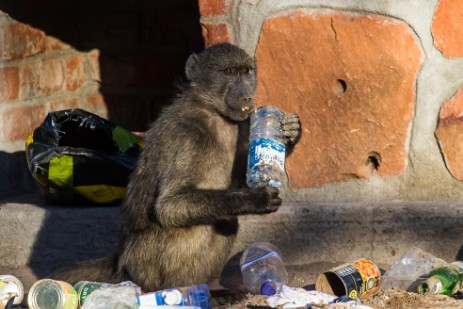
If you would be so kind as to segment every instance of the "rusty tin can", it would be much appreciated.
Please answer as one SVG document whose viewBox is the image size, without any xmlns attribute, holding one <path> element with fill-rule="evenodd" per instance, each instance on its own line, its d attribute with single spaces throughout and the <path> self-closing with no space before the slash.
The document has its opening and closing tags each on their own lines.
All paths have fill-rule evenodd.
<svg viewBox="0 0 463 309">
<path fill-rule="evenodd" d="M 73 286 L 63 281 L 47 279 L 36 281 L 29 291 L 28 296 L 28 304 L 30 309 L 76 309 L 78 306 L 78 300 L 77 293 L 73 287 Z"/>
<path fill-rule="evenodd" d="M 346 263 L 322 273 L 318 278 L 316 282 L 316 290 L 322 292 L 338 296 L 347 296 L 354 299 L 368 296 L 377 292 L 381 281 L 379 268 L 368 258 L 362 258 L 350 263 Z"/>
<path fill-rule="evenodd" d="M 19 304 L 22 302 L 24 295 L 24 289 L 23 285 L 19 279 L 11 275 L 0 275 L 0 300 L 5 306 L 12 297 L 15 297 L 13 304 Z"/>
</svg>

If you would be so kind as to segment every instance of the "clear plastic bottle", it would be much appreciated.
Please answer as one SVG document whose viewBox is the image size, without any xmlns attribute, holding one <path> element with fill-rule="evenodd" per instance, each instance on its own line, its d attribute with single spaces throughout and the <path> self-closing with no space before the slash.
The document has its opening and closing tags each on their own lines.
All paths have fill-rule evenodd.
<svg viewBox="0 0 463 309">
<path fill-rule="evenodd" d="M 212 308 L 210 300 L 210 290 L 207 284 L 200 284 L 198 285 L 167 289 L 138 296 L 138 304 L 141 306 L 190 306 L 198 307 L 202 309 L 210 309 Z"/>
<path fill-rule="evenodd" d="M 462 292 L 463 286 L 463 262 L 456 261 L 456 262 L 451 263 L 447 266 L 440 267 L 435 269 L 431 271 L 427 279 L 417 287 L 420 294 L 437 294 L 450 295 Z"/>
<path fill-rule="evenodd" d="M 279 251 L 274 245 L 266 242 L 258 242 L 248 247 L 243 253 L 240 260 L 241 271 L 244 285 L 248 291 L 254 294 L 273 295 L 280 292 L 283 285 L 287 284 L 288 279 L 286 270 Z"/>
<path fill-rule="evenodd" d="M 284 178 L 285 160 L 285 139 L 281 126 L 281 121 L 284 115 L 283 111 L 271 105 L 267 105 L 259 108 L 251 115 L 250 124 L 250 139 L 247 174 L 247 186 L 253 187 L 261 183 L 265 183 L 270 186 L 276 188 L 281 187 Z"/>
</svg>

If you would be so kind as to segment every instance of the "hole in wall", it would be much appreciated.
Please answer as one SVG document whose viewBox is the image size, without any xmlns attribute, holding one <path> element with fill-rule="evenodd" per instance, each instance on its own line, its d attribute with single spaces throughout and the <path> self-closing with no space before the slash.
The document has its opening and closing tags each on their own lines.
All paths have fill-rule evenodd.
<svg viewBox="0 0 463 309">
<path fill-rule="evenodd" d="M 377 171 L 379 168 L 381 164 L 381 157 L 379 153 L 375 152 L 370 152 L 365 163 L 365 165 L 370 167 L 372 171 Z"/>
<path fill-rule="evenodd" d="M 347 85 L 345 81 L 341 79 L 338 79 L 333 83 L 332 88 L 333 92 L 338 96 L 340 96 L 345 93 L 347 89 Z"/>
</svg>

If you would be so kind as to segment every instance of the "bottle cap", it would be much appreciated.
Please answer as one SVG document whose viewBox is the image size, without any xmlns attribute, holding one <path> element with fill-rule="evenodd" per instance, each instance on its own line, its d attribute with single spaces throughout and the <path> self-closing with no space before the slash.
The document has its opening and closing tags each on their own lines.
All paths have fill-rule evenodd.
<svg viewBox="0 0 463 309">
<path fill-rule="evenodd" d="M 266 281 L 264 281 L 261 286 L 261 295 L 265 295 L 270 296 L 276 294 L 276 290 L 274 286 L 274 283 L 268 280 Z"/>
<path fill-rule="evenodd" d="M 182 295 L 180 291 L 176 289 L 171 290 L 167 291 L 163 294 L 163 297 L 165 304 L 170 305 L 177 305 L 181 304 L 182 300 Z"/>
</svg>

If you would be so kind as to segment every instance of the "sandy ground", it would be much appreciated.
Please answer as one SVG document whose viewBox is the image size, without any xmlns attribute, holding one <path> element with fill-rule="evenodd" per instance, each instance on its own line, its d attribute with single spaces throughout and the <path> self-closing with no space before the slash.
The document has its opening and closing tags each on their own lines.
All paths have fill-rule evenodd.
<svg viewBox="0 0 463 309">
<path fill-rule="evenodd" d="M 451 297 L 442 295 L 424 295 L 395 288 L 391 289 L 381 289 L 375 294 L 364 299 L 361 299 L 361 304 L 377 309 L 463 309 L 463 295 L 455 296 Z M 231 292 L 230 288 L 236 288 L 236 291 L 244 291 L 241 282 L 242 278 L 237 274 L 236 265 L 230 267 L 229 272 L 226 274 L 227 282 L 221 282 L 223 286 L 229 287 L 229 290 L 213 290 L 213 308 L 226 309 L 224 308 L 239 309 L 270 309 L 264 296 L 248 294 L 244 292 Z M 302 287 L 307 290 L 315 290 L 315 282 L 321 270 L 331 269 L 337 263 L 322 262 L 298 266 L 287 267 L 289 281 L 288 286 L 293 287 Z M 349 307 L 340 305 L 338 306 L 331 305 L 322 309 L 344 309 Z M 382 270 L 389 268 L 389 265 L 379 265 Z M 313 309 L 317 309 L 320 307 L 313 307 Z M 281 305 L 278 309 L 282 309 Z"/>
<path fill-rule="evenodd" d="M 450 309 L 463 309 L 463 299 L 459 299 L 442 295 L 423 295 L 398 289 L 380 290 L 377 294 L 361 300 L 362 304 L 377 309 Z M 225 292 L 221 295 L 216 295 L 213 300 L 213 307 L 223 309 L 227 308 L 236 309 L 271 309 L 267 304 L 265 296 L 255 296 L 248 294 L 243 294 L 227 295 Z M 348 308 L 341 304 L 322 308 L 337 309 Z M 277 307 L 280 309 L 284 307 Z"/>
</svg>

